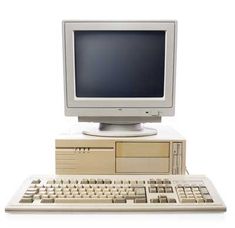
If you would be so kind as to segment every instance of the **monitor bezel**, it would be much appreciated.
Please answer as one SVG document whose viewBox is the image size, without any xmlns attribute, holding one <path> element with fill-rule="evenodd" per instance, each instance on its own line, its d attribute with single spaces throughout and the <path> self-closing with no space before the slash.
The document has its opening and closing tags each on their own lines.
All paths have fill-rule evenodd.
<svg viewBox="0 0 235 228">
<path fill-rule="evenodd" d="M 79 116 L 79 113 L 83 113 L 87 110 L 92 109 L 100 109 L 109 109 L 109 116 L 112 116 L 111 109 L 115 109 L 113 115 L 115 116 L 116 110 L 121 108 L 126 109 L 146 109 L 156 110 L 163 115 L 174 115 L 175 78 L 175 69 L 176 47 L 176 35 L 177 25 L 176 21 L 63 21 L 63 39 L 64 61 L 64 75 L 65 97 L 65 114 Z M 103 98 L 93 97 L 95 98 L 76 97 L 75 78 L 75 66 L 74 43 L 74 31 L 85 31 L 94 30 L 122 30 L 120 31 L 129 30 L 127 31 L 136 30 L 142 31 L 146 30 L 161 31 L 166 31 L 165 42 L 165 65 L 164 96 L 160 98 L 143 98 L 139 97 L 133 98 Z"/>
</svg>

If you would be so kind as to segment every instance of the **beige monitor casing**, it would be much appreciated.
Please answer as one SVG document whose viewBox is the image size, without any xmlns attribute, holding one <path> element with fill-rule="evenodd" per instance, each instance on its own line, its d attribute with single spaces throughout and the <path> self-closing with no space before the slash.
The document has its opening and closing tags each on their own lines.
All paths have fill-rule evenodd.
<svg viewBox="0 0 235 228">
<path fill-rule="evenodd" d="M 115 124 L 126 123 L 134 123 L 159 122 L 159 119 L 163 116 L 173 116 L 175 108 L 175 82 L 176 54 L 177 32 L 177 21 L 76 21 L 70 20 L 72 21 L 63 21 L 62 25 L 63 29 L 63 50 L 64 74 L 65 114 L 67 116 L 78 116 L 80 122 L 117 123 Z M 142 98 L 144 97 L 128 98 L 129 97 L 124 98 L 82 97 L 76 97 L 75 88 L 75 67 L 74 32 L 81 31 L 99 31 L 97 30 L 112 31 L 165 31 L 166 35 L 165 40 L 165 62 L 164 75 L 165 79 L 164 90 L 164 97 Z"/>
</svg>

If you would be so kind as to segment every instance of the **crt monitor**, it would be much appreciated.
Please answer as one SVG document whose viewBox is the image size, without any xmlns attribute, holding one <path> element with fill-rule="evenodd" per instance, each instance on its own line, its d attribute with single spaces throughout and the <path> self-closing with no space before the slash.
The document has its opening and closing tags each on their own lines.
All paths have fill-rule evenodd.
<svg viewBox="0 0 235 228">
<path fill-rule="evenodd" d="M 176 38 L 177 25 L 175 21 L 138 21 L 133 22 L 113 21 L 63 21 L 64 73 L 65 103 L 65 114 L 68 116 L 77 116 L 79 121 L 92 122 L 100 122 L 100 128 L 86 133 L 87 134 L 105 136 L 136 136 L 157 134 L 155 129 L 144 129 L 140 123 L 151 122 L 160 122 L 162 116 L 174 116 L 175 74 Z"/>
</svg>

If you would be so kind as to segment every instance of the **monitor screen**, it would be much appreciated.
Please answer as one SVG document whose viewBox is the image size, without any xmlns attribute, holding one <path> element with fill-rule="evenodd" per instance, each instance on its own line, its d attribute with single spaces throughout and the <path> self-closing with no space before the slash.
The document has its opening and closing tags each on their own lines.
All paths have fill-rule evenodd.
<svg viewBox="0 0 235 228">
<path fill-rule="evenodd" d="M 75 85 L 76 97 L 84 97 L 125 98 L 146 97 L 160 98 L 164 96 L 165 41 L 165 31 L 109 31 L 94 30 L 90 31 L 74 31 L 75 70 Z"/>
</svg>

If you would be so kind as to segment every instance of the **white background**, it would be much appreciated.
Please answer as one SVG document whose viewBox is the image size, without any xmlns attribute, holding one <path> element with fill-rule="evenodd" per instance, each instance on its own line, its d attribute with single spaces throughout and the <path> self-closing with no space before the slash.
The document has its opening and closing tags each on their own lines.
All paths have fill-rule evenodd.
<svg viewBox="0 0 235 228">
<path fill-rule="evenodd" d="M 168 227 L 230 227 L 235 224 L 234 216 L 235 210 L 234 184 L 235 162 L 234 150 L 235 114 L 234 102 L 235 94 L 235 31 L 235 17 L 233 1 L 201 0 L 192 1 L 184 0 L 140 1 L 122 0 L 114 1 L 110 0 L 82 1 L 77 0 L 53 1 L 24 1 L 0 0 L 0 146 L 1 152 L 0 167 L 0 200 L 1 210 L 0 221 L 1 227 L 41 227 L 45 226 L 62 227 L 76 226 L 111 227 Z M 213 182 L 226 204 L 228 209 L 226 213 L 208 214 L 200 213 L 196 214 L 134 213 L 102 213 L 50 214 L 31 215 L 27 214 L 5 214 L 4 208 L 8 201 L 26 177 L 33 174 L 53 174 L 55 170 L 54 157 L 54 138 L 61 128 L 76 124 L 76 118 L 64 117 L 63 110 L 62 25 L 62 24 L 62 19 L 99 20 L 145 20 L 178 19 L 178 42 L 176 108 L 176 117 L 164 118 L 163 123 L 174 127 L 187 138 L 187 164 L 190 174 L 206 174 Z"/>
</svg>

